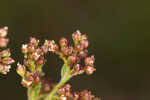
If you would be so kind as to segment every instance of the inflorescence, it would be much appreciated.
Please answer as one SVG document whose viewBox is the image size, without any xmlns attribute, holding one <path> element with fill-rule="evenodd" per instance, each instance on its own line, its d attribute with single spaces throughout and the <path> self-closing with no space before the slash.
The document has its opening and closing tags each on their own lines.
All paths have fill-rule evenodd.
<svg viewBox="0 0 150 100">
<path fill-rule="evenodd" d="M 11 67 L 11 64 L 15 63 L 14 62 L 14 60 L 9 56 L 11 56 L 10 49 L 4 49 L 6 50 L 2 50 L 0 53 L 0 73 L 4 74 L 8 74 L 6 73 L 9 72 Z M 2 27 L 4 28 L 0 28 L 0 47 L 1 49 L 7 47 L 7 45 L 9 41 L 8 37 L 7 39 L 6 37 L 8 33 L 8 27 Z"/>
<path fill-rule="evenodd" d="M 80 92 L 76 92 L 72 91 L 71 86 L 72 85 L 66 84 L 69 80 L 75 76 L 85 73 L 85 74 L 90 75 L 96 70 L 95 65 L 94 66 L 95 59 L 94 55 L 90 56 L 88 56 L 88 52 L 87 48 L 89 47 L 89 43 L 87 35 L 85 34 L 82 35 L 80 31 L 78 30 L 72 34 L 73 44 L 71 45 L 69 41 L 65 38 L 64 37 L 59 40 L 59 45 L 53 40 L 47 40 L 42 44 L 44 45 L 39 45 L 39 40 L 33 37 L 31 37 L 29 43 L 25 44 L 23 44 L 21 50 L 24 55 L 24 59 L 23 64 L 18 63 L 16 71 L 21 76 L 22 80 L 21 84 L 28 89 L 28 100 L 100 100 L 100 99 L 91 94 L 91 92 L 87 90 L 84 90 Z M 49 52 L 54 53 L 60 57 L 62 59 L 64 63 L 61 69 L 61 78 L 59 82 L 57 83 L 52 83 L 52 81 L 44 76 L 46 74 L 43 72 L 43 68 L 46 62 L 47 61 L 45 57 L 48 53 Z M 7 49 L 0 52 L 0 73 L 7 74 L 8 71 L 9 73 L 10 65 L 15 62 L 14 61 L 10 56 L 11 54 L 9 49 Z M 4 28 L 0 28 L 0 47 L 6 47 L 9 41 L 6 37 L 8 33 L 8 29 L 9 28 L 5 27 Z"/>
</svg>

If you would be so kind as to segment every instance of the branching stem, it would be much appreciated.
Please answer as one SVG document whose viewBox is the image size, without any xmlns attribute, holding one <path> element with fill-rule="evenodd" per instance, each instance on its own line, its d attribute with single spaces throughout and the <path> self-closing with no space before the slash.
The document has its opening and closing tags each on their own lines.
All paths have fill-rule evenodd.
<svg viewBox="0 0 150 100">
<path fill-rule="evenodd" d="M 45 99 L 46 100 L 52 100 L 53 96 L 57 93 L 59 88 L 63 86 L 71 77 L 70 71 L 68 71 L 66 70 L 65 74 L 60 81 L 53 89 L 50 93 Z M 69 69 L 67 70 L 70 70 L 69 66 L 65 66 Z"/>
</svg>

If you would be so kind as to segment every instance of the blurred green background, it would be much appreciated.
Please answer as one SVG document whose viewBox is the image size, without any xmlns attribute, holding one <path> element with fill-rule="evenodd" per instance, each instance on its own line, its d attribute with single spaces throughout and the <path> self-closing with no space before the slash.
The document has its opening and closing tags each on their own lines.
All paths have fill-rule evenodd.
<svg viewBox="0 0 150 100">
<path fill-rule="evenodd" d="M 0 11 L 0 26 L 5 26 L 5 25 L 9 27 L 9 37 L 11 41 L 9 45 L 12 51 L 12 55 L 14 59 L 20 62 L 22 61 L 23 57 L 20 50 L 21 44 L 27 42 L 30 36 L 38 37 L 42 42 L 46 39 L 53 39 L 57 41 L 63 36 L 71 40 L 71 34 L 78 29 L 83 33 L 87 33 L 89 37 L 90 43 L 90 54 L 94 54 L 96 58 L 96 62 L 97 72 L 90 76 L 83 75 L 76 77 L 72 80 L 70 82 L 74 88 L 72 89 L 77 90 L 88 89 L 92 91 L 95 95 L 100 97 L 104 100 L 150 100 L 150 45 L 149 47 L 150 39 L 150 0 L 1 0 Z M 21 80 L 19 76 L 14 72 L 16 67 L 14 63 L 12 70 L 8 75 L 4 76 L 0 75 L 0 100 L 27 100 L 26 93 L 26 89 L 20 85 Z M 60 77 L 59 76 L 60 68 L 62 64 L 61 60 L 51 53 L 48 57 L 48 62 L 44 69 L 49 76 L 52 77 L 54 82 L 58 81 Z"/>
</svg>

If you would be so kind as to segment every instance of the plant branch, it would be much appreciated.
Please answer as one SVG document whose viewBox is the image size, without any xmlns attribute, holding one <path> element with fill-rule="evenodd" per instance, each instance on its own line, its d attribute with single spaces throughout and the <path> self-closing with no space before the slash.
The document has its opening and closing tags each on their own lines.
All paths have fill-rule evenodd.
<svg viewBox="0 0 150 100">
<path fill-rule="evenodd" d="M 45 99 L 46 100 L 52 100 L 53 96 L 57 93 L 58 89 L 64 85 L 71 77 L 69 65 L 68 67 L 67 64 L 64 64 L 63 68 L 65 66 L 66 67 L 66 71 L 65 71 L 64 75 L 61 80 L 54 88 L 50 93 Z"/>
</svg>

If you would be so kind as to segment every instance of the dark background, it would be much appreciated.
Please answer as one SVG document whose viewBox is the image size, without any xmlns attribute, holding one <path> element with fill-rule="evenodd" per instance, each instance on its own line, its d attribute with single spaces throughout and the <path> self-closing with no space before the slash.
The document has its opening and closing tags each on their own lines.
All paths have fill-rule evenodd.
<svg viewBox="0 0 150 100">
<path fill-rule="evenodd" d="M 94 54 L 96 58 L 96 63 L 97 71 L 91 76 L 82 75 L 73 79 L 70 82 L 74 88 L 72 89 L 77 90 L 88 89 L 92 91 L 95 95 L 103 98 L 103 100 L 150 100 L 150 44 L 150 4 L 149 0 L 83 0 L 0 0 L 0 26 L 5 26 L 5 25 L 9 27 L 9 37 L 11 41 L 8 46 L 11 48 L 13 58 L 17 61 L 22 62 L 23 56 L 20 50 L 21 44 L 27 42 L 30 36 L 34 36 L 38 38 L 42 41 L 46 39 L 53 39 L 57 41 L 63 36 L 71 40 L 71 34 L 78 29 L 83 33 L 87 33 L 88 34 L 91 45 L 89 49 L 90 50 L 90 54 Z M 15 73 L 16 64 L 14 64 L 9 74 L 5 76 L 1 75 L 0 78 L 0 100 L 27 100 L 26 93 L 26 89 L 20 85 L 21 80 L 19 76 Z M 59 75 L 60 69 L 62 62 L 55 55 L 51 54 L 47 57 L 48 61 L 44 69 L 49 76 L 53 77 L 53 81 L 56 82 L 59 80 Z"/>
</svg>

